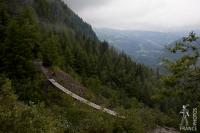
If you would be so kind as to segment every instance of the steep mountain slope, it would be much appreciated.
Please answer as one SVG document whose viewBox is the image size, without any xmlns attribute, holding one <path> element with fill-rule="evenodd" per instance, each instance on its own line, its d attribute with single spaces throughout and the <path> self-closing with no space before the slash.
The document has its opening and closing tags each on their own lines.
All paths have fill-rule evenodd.
<svg viewBox="0 0 200 133">
<path fill-rule="evenodd" d="M 5 32 L 9 38 L 5 38 L 5 45 L 9 45 L 2 50 L 13 52 L 3 52 L 6 56 L 3 55 L 2 70 L 5 70 L 10 78 L 24 78 L 33 72 L 28 73 L 31 65 L 30 61 L 38 58 L 43 60 L 44 65 L 50 67 L 57 66 L 68 72 L 74 73 L 80 78 L 81 82 L 91 89 L 97 88 L 92 92 L 99 96 L 98 92 L 103 94 L 99 95 L 104 99 L 109 99 L 113 96 L 107 90 L 111 90 L 115 91 L 117 95 L 124 95 L 124 97 L 129 98 L 136 97 L 138 100 L 150 105 L 150 93 L 159 82 L 156 77 L 150 69 L 134 62 L 125 54 L 116 52 L 114 49 L 110 48 L 106 42 L 100 42 L 94 38 L 95 35 L 90 26 L 84 22 L 76 15 L 60 0 L 42 0 L 44 1 L 36 0 L 16 0 L 12 1 L 6 1 L 9 15 L 8 20 L 9 20 L 5 28 L 8 24 L 8 31 Z M 19 68 L 24 67 L 24 76 L 20 71 L 16 71 L 13 67 L 16 61 L 20 62 L 16 64 Z M 16 10 L 12 9 L 13 4 L 16 4 Z M 24 46 L 26 51 L 20 51 Z M 17 40 L 9 41 L 12 37 Z M 17 55 L 21 58 L 14 59 Z M 148 94 L 143 94 L 144 90 Z M 10 63 L 6 63 L 8 59 Z M 15 49 L 10 48 L 15 46 Z M 11 36 L 15 34 L 17 36 Z M 12 68 L 12 71 L 8 70 Z M 88 33 L 87 31 L 92 31 Z"/>
<path fill-rule="evenodd" d="M 95 31 L 100 40 L 105 40 L 109 42 L 112 45 L 121 51 L 123 51 L 135 59 L 137 62 L 142 63 L 148 65 L 152 67 L 156 67 L 163 48 L 164 50 L 164 46 L 169 44 L 180 38 L 181 36 L 180 34 L 170 33 L 153 32 L 149 31 L 132 31 L 122 30 L 104 29 L 95 29 Z"/>
<path fill-rule="evenodd" d="M 1 96 L 1 110 L 0 115 L 6 117 L 0 117 L 0 125 L 4 125 L 3 123 L 8 123 L 4 127 L 0 127 L 0 131 L 5 132 L 30 132 L 53 132 L 51 125 L 58 132 L 71 132 L 82 133 L 87 132 L 91 133 L 98 132 L 135 132 L 142 133 L 150 130 L 158 124 L 169 125 L 177 125 L 176 117 L 167 114 L 167 109 L 164 114 L 159 109 L 163 106 L 162 102 L 156 102 L 159 98 L 158 93 L 162 84 L 159 79 L 159 75 L 156 75 L 152 70 L 145 66 L 134 62 L 130 57 L 123 53 L 118 52 L 112 48 L 110 48 L 108 43 L 98 41 L 90 26 L 84 22 L 75 14 L 60 0 L 0 0 L 0 29 L 1 33 L 0 40 L 0 92 L 6 91 Z M 95 101 L 110 108 L 113 108 L 129 116 L 124 120 L 112 118 L 109 116 L 102 115 L 95 112 L 78 104 L 49 84 L 42 73 L 36 69 L 34 63 L 37 60 L 43 62 L 43 65 L 55 71 L 60 69 L 71 76 L 75 82 L 75 80 L 84 86 L 89 90 L 87 94 L 88 100 Z M 23 106 L 28 106 L 31 111 L 25 112 L 26 118 L 29 123 L 23 123 L 23 110 L 11 111 L 12 115 L 9 115 L 10 108 L 15 107 L 12 103 L 12 97 L 13 93 L 13 89 L 17 98 L 16 108 L 21 101 Z M 50 117 L 43 117 L 37 109 L 44 113 L 49 112 Z M 14 125 L 19 122 L 23 125 Z M 9 99 L 4 101 L 5 97 Z M 66 80 L 64 77 L 61 81 Z M 45 126 L 43 129 L 40 125 Z M 71 84 L 67 81 L 67 85 Z M 37 121 L 41 122 L 38 125 Z M 52 122 L 54 118 L 55 123 Z M 10 105 L 8 109 L 7 105 Z"/>
</svg>

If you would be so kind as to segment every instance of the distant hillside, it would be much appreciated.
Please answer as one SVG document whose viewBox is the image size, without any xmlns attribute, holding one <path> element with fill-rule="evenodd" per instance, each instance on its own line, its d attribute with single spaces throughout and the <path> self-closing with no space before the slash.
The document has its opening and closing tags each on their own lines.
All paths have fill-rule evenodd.
<svg viewBox="0 0 200 133">
<path fill-rule="evenodd" d="M 123 51 L 135 59 L 137 62 L 142 63 L 148 65 L 152 67 L 155 67 L 158 61 L 163 49 L 164 49 L 165 45 L 167 45 L 182 37 L 180 33 L 164 33 L 160 32 L 142 31 L 121 30 L 105 29 L 95 29 L 95 31 L 100 40 L 105 40 L 118 49 Z"/>
</svg>

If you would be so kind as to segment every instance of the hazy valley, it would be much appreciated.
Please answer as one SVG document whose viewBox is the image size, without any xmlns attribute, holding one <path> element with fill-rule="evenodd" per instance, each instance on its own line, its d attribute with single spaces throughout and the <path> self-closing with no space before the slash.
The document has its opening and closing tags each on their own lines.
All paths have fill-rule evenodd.
<svg viewBox="0 0 200 133">
<path fill-rule="evenodd" d="M 104 40 L 108 42 L 114 47 L 118 50 L 124 52 L 133 58 L 136 62 L 144 64 L 149 66 L 153 68 L 159 67 L 159 63 L 161 63 L 164 56 L 165 55 L 167 55 L 167 51 L 166 48 L 170 45 L 175 44 L 176 41 L 181 40 L 182 37 L 187 35 L 189 33 L 187 32 L 160 32 L 146 31 L 126 30 L 119 30 L 104 28 L 95 28 L 94 30 L 101 41 L 105 41 Z M 198 31 L 195 33 L 199 33 Z"/>
</svg>

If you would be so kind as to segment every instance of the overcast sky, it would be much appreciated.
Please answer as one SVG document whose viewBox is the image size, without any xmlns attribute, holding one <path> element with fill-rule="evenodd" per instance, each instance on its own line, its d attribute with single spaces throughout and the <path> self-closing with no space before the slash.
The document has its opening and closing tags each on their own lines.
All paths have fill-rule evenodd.
<svg viewBox="0 0 200 133">
<path fill-rule="evenodd" d="M 157 31 L 164 31 L 187 30 L 194 30 L 200 27 L 200 0 L 64 0 L 69 6 L 73 10 L 81 17 L 87 22 L 91 24 L 94 27 L 120 29 L 148 30 Z"/>
</svg>

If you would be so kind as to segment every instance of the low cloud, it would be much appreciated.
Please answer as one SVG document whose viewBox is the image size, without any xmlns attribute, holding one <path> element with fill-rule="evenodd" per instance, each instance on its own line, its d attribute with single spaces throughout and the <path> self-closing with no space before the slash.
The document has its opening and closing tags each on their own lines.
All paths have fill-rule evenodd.
<svg viewBox="0 0 200 133">
<path fill-rule="evenodd" d="M 65 1 L 73 10 L 77 11 L 81 11 L 88 8 L 93 7 L 98 7 L 106 4 L 112 1 L 113 0 L 62 0 Z"/>
<path fill-rule="evenodd" d="M 193 30 L 200 27 L 200 15 L 197 14 L 200 12 L 199 4 L 200 6 L 200 0 L 65 0 L 66 3 L 80 16 L 94 27 L 100 27 L 120 29 L 129 29 L 146 30 L 163 31 L 182 30 L 180 29 L 189 30 Z"/>
</svg>

